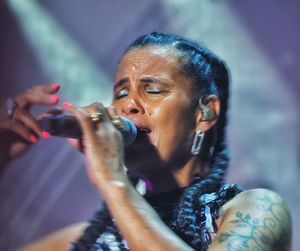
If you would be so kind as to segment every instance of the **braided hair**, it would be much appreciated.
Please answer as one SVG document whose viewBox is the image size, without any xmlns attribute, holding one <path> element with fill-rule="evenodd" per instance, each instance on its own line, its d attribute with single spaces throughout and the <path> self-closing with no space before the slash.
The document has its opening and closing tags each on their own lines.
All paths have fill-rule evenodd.
<svg viewBox="0 0 300 251">
<path fill-rule="evenodd" d="M 153 32 L 139 38 L 129 46 L 125 53 L 135 48 L 143 48 L 153 46 L 172 48 L 182 61 L 181 72 L 192 80 L 195 92 L 194 100 L 203 100 L 210 95 L 215 95 L 220 99 L 221 107 L 219 118 L 216 124 L 207 133 L 205 138 L 201 155 L 207 158 L 209 165 L 209 169 L 204 177 L 195 177 L 194 181 L 186 188 L 177 203 L 175 209 L 172 213 L 172 219 L 167 224 L 173 231 L 196 250 L 206 250 L 211 241 L 211 234 L 216 233 L 216 228 L 215 223 L 212 227 L 207 224 L 209 217 L 218 218 L 218 209 L 241 190 L 234 185 L 224 185 L 224 176 L 228 167 L 229 159 L 229 154 L 225 131 L 227 122 L 227 115 L 229 92 L 229 72 L 225 62 L 204 46 L 190 41 L 180 36 L 174 34 Z M 107 223 L 111 219 L 107 209 L 104 204 L 98 211 L 83 235 L 74 246 L 72 250 L 82 251 L 91 249 Z M 106 230 L 111 231 L 120 239 L 120 235 L 114 230 Z M 127 250 L 120 244 L 119 246 L 121 250 Z"/>
</svg>

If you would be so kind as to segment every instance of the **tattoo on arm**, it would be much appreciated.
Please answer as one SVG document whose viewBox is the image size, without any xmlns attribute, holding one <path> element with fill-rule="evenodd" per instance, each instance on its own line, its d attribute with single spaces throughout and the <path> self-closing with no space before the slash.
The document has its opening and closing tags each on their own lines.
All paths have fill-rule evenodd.
<svg viewBox="0 0 300 251">
<path fill-rule="evenodd" d="M 226 241 L 227 251 L 234 251 L 254 250 L 258 251 L 277 250 L 283 251 L 288 249 L 289 243 L 290 230 L 289 229 L 289 211 L 286 205 L 280 200 L 275 200 L 270 196 L 265 194 L 256 198 L 257 203 L 256 204 L 257 212 L 262 216 L 256 217 L 248 213 L 242 213 L 241 211 L 237 211 L 234 219 L 229 222 L 234 229 L 227 232 L 220 233 L 217 237 L 217 241 L 221 243 Z"/>
</svg>

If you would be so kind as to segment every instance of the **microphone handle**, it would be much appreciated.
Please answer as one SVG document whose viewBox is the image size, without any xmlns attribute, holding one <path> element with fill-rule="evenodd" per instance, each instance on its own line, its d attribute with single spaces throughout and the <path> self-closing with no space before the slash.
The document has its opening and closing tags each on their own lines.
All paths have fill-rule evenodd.
<svg viewBox="0 0 300 251">
<path fill-rule="evenodd" d="M 52 115 L 43 117 L 39 121 L 39 125 L 41 129 L 48 132 L 52 135 L 55 136 L 71 138 L 80 139 L 82 136 L 82 132 L 79 123 L 74 116 L 70 115 Z M 120 116 L 116 116 L 112 121 L 114 125 L 122 134 L 124 140 L 124 144 L 127 145 L 131 144 L 135 140 L 137 133 L 137 129 L 133 122 L 125 117 Z"/>
</svg>

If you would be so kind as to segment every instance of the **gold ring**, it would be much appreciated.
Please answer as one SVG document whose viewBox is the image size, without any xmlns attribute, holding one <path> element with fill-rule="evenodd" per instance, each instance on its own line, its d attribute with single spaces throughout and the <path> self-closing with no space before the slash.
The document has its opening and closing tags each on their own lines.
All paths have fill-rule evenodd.
<svg viewBox="0 0 300 251">
<path fill-rule="evenodd" d="M 90 115 L 92 122 L 99 122 L 103 120 L 103 114 L 99 112 L 94 112 L 96 113 L 91 113 Z"/>
</svg>

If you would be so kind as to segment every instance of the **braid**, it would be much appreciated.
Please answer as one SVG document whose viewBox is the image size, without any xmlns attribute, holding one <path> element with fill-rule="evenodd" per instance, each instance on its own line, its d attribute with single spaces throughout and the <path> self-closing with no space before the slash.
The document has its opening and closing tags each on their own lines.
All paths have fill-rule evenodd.
<svg viewBox="0 0 300 251">
<path fill-rule="evenodd" d="M 228 166 L 229 158 L 227 146 L 225 139 L 223 137 L 218 141 L 216 143 L 216 148 L 212 163 L 209 171 L 205 178 L 196 177 L 191 185 L 187 188 L 185 190 L 177 207 L 174 212 L 173 220 L 170 228 L 177 233 L 181 238 L 192 245 L 197 250 L 206 250 L 211 241 L 211 237 L 210 236 L 211 232 L 215 232 L 215 230 L 207 229 L 206 222 L 208 215 L 204 212 L 208 209 L 217 216 L 218 212 L 213 210 L 217 209 L 229 199 L 226 193 L 223 197 L 224 198 L 215 196 L 209 203 L 211 205 L 200 199 L 206 194 L 218 194 L 222 185 L 226 171 Z M 224 131 L 224 128 L 220 128 L 219 132 Z"/>
<path fill-rule="evenodd" d="M 106 234 L 110 234 L 115 237 L 115 244 L 118 245 L 118 250 L 123 251 L 128 251 L 127 243 L 122 240 L 122 237 L 112 219 L 108 209 L 104 202 L 98 205 L 98 207 L 95 214 L 89 222 L 89 226 L 86 229 L 82 235 L 76 242 L 71 244 L 70 250 L 75 251 L 100 250 L 107 251 L 111 250 L 108 244 L 101 238 L 101 234 L 105 233 Z M 138 182 L 137 177 L 130 172 L 127 172 L 128 176 L 132 184 L 134 185 Z"/>
<path fill-rule="evenodd" d="M 209 205 L 203 201 L 203 195 L 217 193 L 223 184 L 224 178 L 229 162 L 229 153 L 225 134 L 227 121 L 227 113 L 229 90 L 228 86 L 229 82 L 228 76 L 228 72 L 224 63 L 213 54 L 198 46 L 193 45 L 194 54 L 202 54 L 199 56 L 194 56 L 195 60 L 190 60 L 195 66 L 202 68 L 202 72 L 200 76 L 201 83 L 206 81 L 207 85 L 201 86 L 199 91 L 201 96 L 207 96 L 211 94 L 217 94 L 221 101 L 221 107 L 220 118 L 211 133 L 215 133 L 216 140 L 210 148 L 210 167 L 208 172 L 204 178 L 197 177 L 194 181 L 184 192 L 178 206 L 174 212 L 174 216 L 171 228 L 183 239 L 190 244 L 197 250 L 206 250 L 211 241 L 210 233 L 216 231 L 213 229 L 207 229 L 206 221 L 208 216 L 207 210 L 213 212 L 213 207 L 217 208 L 216 203 L 219 205 L 224 204 L 227 199 L 227 196 L 217 202 L 217 195 L 212 200 L 210 197 Z M 205 63 L 195 65 L 194 61 L 202 57 L 204 58 Z M 205 68 L 200 66 L 206 63 L 207 65 Z M 187 68 L 192 69 L 188 64 Z M 217 214 L 216 210 L 214 213 Z"/>
<path fill-rule="evenodd" d="M 76 243 L 72 243 L 72 246 L 70 250 L 75 251 L 83 251 L 90 250 L 93 245 L 98 237 L 105 229 L 107 225 L 111 224 L 112 219 L 111 218 L 107 208 L 104 204 L 100 204 L 95 214 L 91 220 L 89 221 L 89 225 L 86 229 L 83 234 L 78 240 Z"/>
<path fill-rule="evenodd" d="M 193 80 L 195 89 L 195 97 L 192 97 L 193 102 L 200 97 L 202 99 L 210 95 L 216 95 L 220 99 L 221 105 L 220 116 L 216 124 L 207 134 L 204 140 L 203 149 L 203 156 L 210 156 L 207 160 L 209 166 L 209 170 L 204 177 L 197 176 L 191 184 L 184 191 L 175 207 L 172 207 L 172 215 L 166 224 L 181 238 L 188 243 L 196 250 L 202 251 L 207 250 L 208 246 L 211 242 L 211 234 L 216 232 L 216 226 L 214 220 L 218 217 L 219 209 L 222 205 L 242 190 L 235 185 L 230 185 L 224 184 L 224 179 L 229 163 L 229 153 L 226 138 L 227 112 L 229 93 L 229 74 L 225 63 L 212 52 L 203 46 L 192 42 L 176 35 L 164 33 L 159 33 L 153 32 L 153 33 L 140 37 L 129 46 L 125 53 L 134 48 L 140 48 L 153 45 L 170 47 L 175 49 L 182 61 L 181 71 Z M 100 235 L 105 232 L 114 234 L 119 245 L 119 250 L 129 250 L 121 240 L 122 239 L 110 216 L 107 208 L 103 205 L 96 213 L 94 218 L 90 221 L 90 225 L 78 241 L 71 250 L 75 251 L 92 250 Z M 105 245 L 99 250 L 110 250 Z"/>
</svg>

